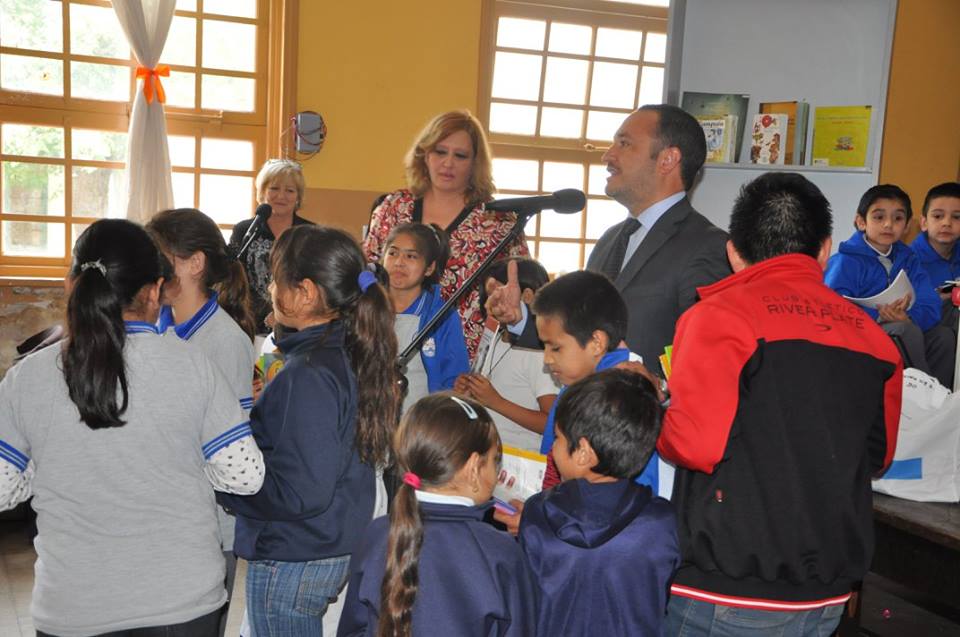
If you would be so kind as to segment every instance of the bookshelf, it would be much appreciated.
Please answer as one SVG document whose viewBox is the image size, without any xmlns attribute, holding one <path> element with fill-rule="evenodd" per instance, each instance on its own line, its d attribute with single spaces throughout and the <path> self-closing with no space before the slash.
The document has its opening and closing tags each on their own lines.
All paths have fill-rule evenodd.
<svg viewBox="0 0 960 637">
<path fill-rule="evenodd" d="M 741 185 L 770 170 L 799 172 L 818 185 L 832 205 L 834 216 L 834 246 L 851 235 L 856 206 L 863 192 L 877 183 L 897 0 L 671 0 L 670 32 L 665 91 L 666 102 L 679 105 L 683 91 L 750 94 L 744 136 L 748 139 L 752 121 L 760 102 L 802 100 L 810 104 L 805 165 L 774 166 L 749 164 L 749 144 L 742 139 L 740 163 L 707 164 L 702 178 L 690 197 L 695 207 L 717 225 L 726 229 L 732 204 Z M 872 104 L 871 124 L 866 167 L 826 167 L 810 165 L 815 106 Z"/>
</svg>

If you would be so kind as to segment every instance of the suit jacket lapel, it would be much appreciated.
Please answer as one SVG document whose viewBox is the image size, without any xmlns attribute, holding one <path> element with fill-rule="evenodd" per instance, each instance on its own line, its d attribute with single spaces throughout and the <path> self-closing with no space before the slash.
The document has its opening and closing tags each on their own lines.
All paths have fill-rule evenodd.
<svg viewBox="0 0 960 637">
<path fill-rule="evenodd" d="M 684 198 L 669 209 L 647 233 L 627 264 L 623 268 L 614 282 L 619 291 L 623 291 L 630 282 L 653 255 L 673 236 L 679 231 L 680 224 L 688 215 L 691 209 L 687 198 Z"/>
</svg>

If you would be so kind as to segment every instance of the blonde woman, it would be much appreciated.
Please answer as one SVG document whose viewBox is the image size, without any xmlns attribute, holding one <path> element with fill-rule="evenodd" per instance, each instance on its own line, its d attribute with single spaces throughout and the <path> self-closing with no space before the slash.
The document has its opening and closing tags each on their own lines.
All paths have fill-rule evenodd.
<svg viewBox="0 0 960 637">
<path fill-rule="evenodd" d="M 241 260 L 251 288 L 252 310 L 257 323 L 257 334 L 267 334 L 272 330 L 263 322 L 273 307 L 268 287 L 271 281 L 270 266 L 270 251 L 275 241 L 286 230 L 295 225 L 313 223 L 295 214 L 302 204 L 305 187 L 305 183 L 300 163 L 284 159 L 270 159 L 262 167 L 256 178 L 257 199 L 259 204 L 266 203 L 272 207 L 272 214 Z M 230 241 L 230 249 L 236 252 L 240 247 L 242 239 L 253 221 L 252 217 L 234 225 Z"/>
<path fill-rule="evenodd" d="M 509 233 L 516 220 L 515 214 L 486 211 L 485 204 L 491 200 L 495 191 L 492 175 L 491 157 L 485 134 L 478 120 L 466 110 L 438 114 L 421 132 L 405 159 L 407 187 L 389 194 L 373 211 L 363 248 L 368 261 L 381 261 L 387 236 L 396 225 L 413 222 L 439 225 L 449 236 L 450 255 L 440 282 L 443 297 L 447 298 L 471 276 L 501 239 Z M 469 356 L 473 358 L 483 330 L 478 287 L 462 299 L 458 308 L 462 320 Z M 523 235 L 507 249 L 507 256 L 524 256 L 529 255 Z"/>
</svg>

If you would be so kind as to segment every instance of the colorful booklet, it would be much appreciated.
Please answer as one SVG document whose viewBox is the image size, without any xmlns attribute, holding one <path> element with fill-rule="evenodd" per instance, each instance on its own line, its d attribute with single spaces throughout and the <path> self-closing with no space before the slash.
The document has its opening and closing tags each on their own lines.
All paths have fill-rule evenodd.
<svg viewBox="0 0 960 637">
<path fill-rule="evenodd" d="M 801 101 L 786 101 L 784 102 L 764 102 L 760 104 L 759 114 L 784 113 L 788 116 L 786 138 L 784 147 L 785 164 L 792 165 L 804 165 L 809 114 L 809 104 Z"/>
<path fill-rule="evenodd" d="M 788 120 L 788 115 L 784 113 L 778 114 L 758 114 L 754 116 L 750 159 L 752 163 L 761 164 L 777 164 L 781 165 L 785 163 L 785 155 L 784 148 L 787 136 Z"/>
<path fill-rule="evenodd" d="M 737 130 L 736 117 L 732 115 L 720 118 L 697 118 L 704 131 L 706 142 L 706 163 L 728 163 L 734 161 L 735 152 L 735 141 L 734 136 Z"/>
<path fill-rule="evenodd" d="M 866 165 L 872 107 L 868 105 L 862 106 L 829 106 L 815 108 L 812 164 L 820 166 L 841 166 L 862 167 Z"/>
<path fill-rule="evenodd" d="M 681 103 L 681 108 L 698 119 L 705 118 L 709 119 L 718 118 L 734 117 L 734 129 L 731 135 L 732 150 L 730 154 L 731 158 L 723 161 L 735 162 L 739 161 L 741 141 L 747 120 L 747 109 L 749 102 L 749 94 L 723 94 L 686 91 L 683 95 Z"/>
<path fill-rule="evenodd" d="M 533 452 L 503 445 L 501 468 L 493 495 L 496 500 L 507 503 L 514 499 L 523 501 L 541 490 L 546 466 L 546 456 Z"/>
<path fill-rule="evenodd" d="M 265 353 L 260 356 L 255 364 L 255 372 L 256 376 L 263 380 L 264 386 L 273 380 L 283 367 L 284 363 L 282 355 L 279 351 L 271 353 Z"/>
</svg>

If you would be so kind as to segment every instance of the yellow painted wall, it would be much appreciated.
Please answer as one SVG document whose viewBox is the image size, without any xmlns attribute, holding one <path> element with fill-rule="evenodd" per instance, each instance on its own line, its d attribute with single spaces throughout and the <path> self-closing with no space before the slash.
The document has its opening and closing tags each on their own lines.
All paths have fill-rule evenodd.
<svg viewBox="0 0 960 637">
<path fill-rule="evenodd" d="M 894 37 L 879 183 L 898 183 L 911 197 L 918 217 L 926 191 L 932 186 L 942 182 L 957 179 L 960 166 L 960 39 L 957 35 L 960 24 L 960 0 L 900 0 Z"/>
<path fill-rule="evenodd" d="M 372 191 L 384 192 L 404 185 L 402 158 L 416 135 L 431 116 L 454 108 L 468 108 L 476 113 L 481 19 L 481 0 L 300 0 L 300 15 L 297 100 L 298 110 L 313 110 L 323 114 L 329 133 L 321 153 L 304 165 L 308 188 Z"/>
</svg>

